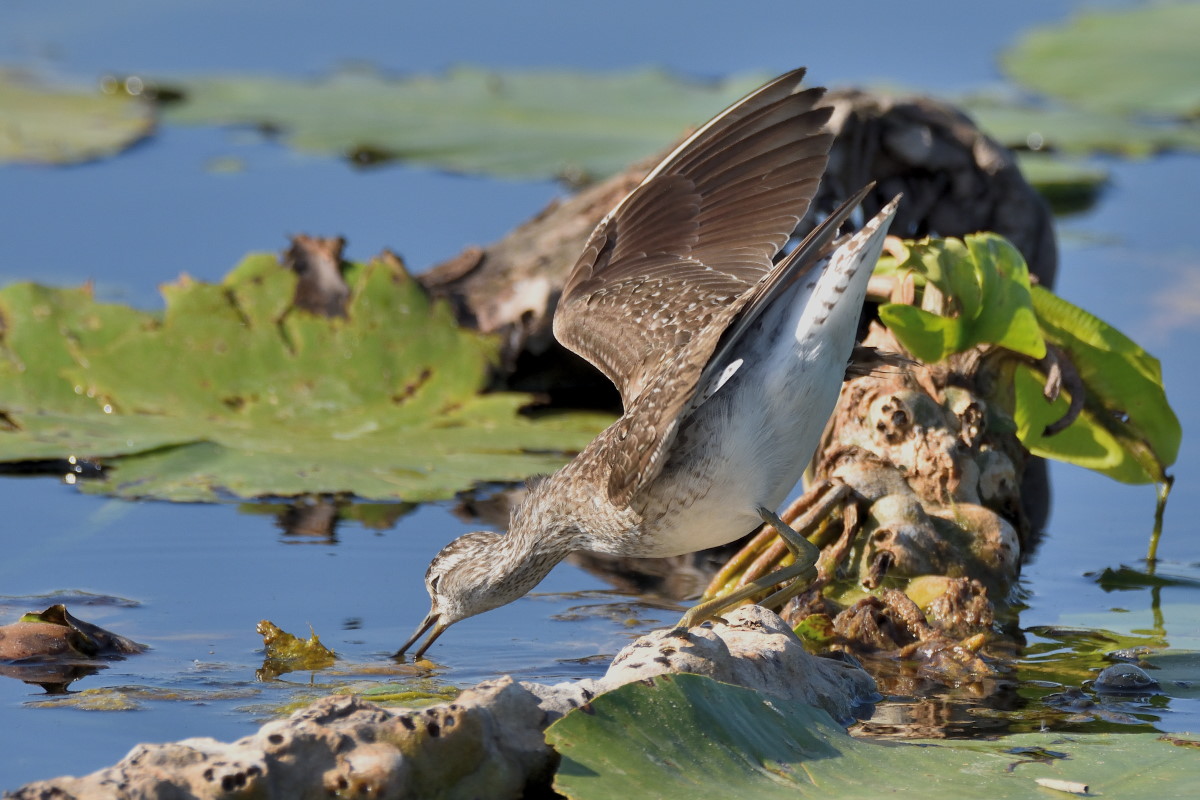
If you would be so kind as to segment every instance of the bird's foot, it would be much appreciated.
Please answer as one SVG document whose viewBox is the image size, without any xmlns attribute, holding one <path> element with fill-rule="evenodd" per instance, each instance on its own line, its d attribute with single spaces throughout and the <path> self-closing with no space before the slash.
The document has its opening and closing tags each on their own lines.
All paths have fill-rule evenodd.
<svg viewBox="0 0 1200 800">
<path fill-rule="evenodd" d="M 702 602 L 688 610 L 670 635 L 685 638 L 687 630 L 709 620 L 725 621 L 719 614 L 740 604 L 746 599 L 779 586 L 783 586 L 760 603 L 768 607 L 778 607 L 807 588 L 816 574 L 815 567 L 822 551 L 772 511 L 761 506 L 756 511 L 764 521 L 774 527 L 793 556 L 793 563 L 740 587 L 731 593 Z M 820 521 L 834 505 L 842 500 L 849 491 L 845 485 L 838 485 L 825 492 L 818 503 L 807 511 L 801 521 L 803 530 L 815 530 Z"/>
<path fill-rule="evenodd" d="M 812 563 L 794 563 L 747 584 L 729 594 L 720 596 L 698 604 L 687 611 L 670 635 L 685 638 L 688 630 L 710 620 L 729 624 L 720 614 L 739 605 L 749 597 L 771 589 L 781 584 L 787 584 L 784 588 L 769 596 L 763 605 L 775 605 L 780 601 L 785 601 L 806 587 L 814 573 Z"/>
<path fill-rule="evenodd" d="M 821 553 L 820 549 L 786 523 L 774 512 L 764 507 L 759 507 L 758 512 L 761 518 L 775 529 L 793 556 L 795 565 L 805 565 L 806 569 L 815 566 Z"/>
<path fill-rule="evenodd" d="M 728 621 L 719 614 L 740 602 L 740 598 L 730 602 L 730 596 L 725 596 L 697 604 L 688 610 L 683 616 L 675 628 L 671 631 L 670 635 L 679 638 L 686 638 L 689 630 L 710 621 L 728 625 Z"/>
</svg>

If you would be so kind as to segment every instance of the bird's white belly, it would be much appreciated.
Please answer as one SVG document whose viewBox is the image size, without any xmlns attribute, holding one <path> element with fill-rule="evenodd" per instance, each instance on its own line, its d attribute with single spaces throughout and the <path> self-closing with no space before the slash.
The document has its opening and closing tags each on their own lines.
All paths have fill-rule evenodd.
<svg viewBox="0 0 1200 800">
<path fill-rule="evenodd" d="M 754 530 L 761 522 L 758 507 L 776 511 L 803 476 L 838 397 L 858 315 L 815 336 L 799 321 L 799 309 L 784 305 L 763 322 L 789 332 L 773 338 L 774 348 L 747 360 L 735 375 L 686 422 L 662 476 L 674 484 L 672 491 L 662 492 L 661 516 L 647 514 L 645 544 L 654 546 L 652 555 L 674 555 L 726 544 Z"/>
<path fill-rule="evenodd" d="M 665 504 L 660 513 L 648 518 L 646 541 L 653 556 L 671 556 L 723 545 L 753 531 L 761 522 L 755 501 L 761 493 L 762 482 L 743 470 L 735 481 L 699 477 L 683 485 L 670 503 Z"/>
<path fill-rule="evenodd" d="M 763 413 L 764 406 L 772 401 L 757 392 L 741 392 L 748 401 L 752 394 L 756 405 L 751 407 L 735 402 L 732 408 L 723 408 L 719 414 L 708 414 L 682 434 L 686 441 L 678 466 L 670 462 L 663 474 L 674 486 L 658 496 L 668 499 L 647 513 L 644 541 L 655 556 L 675 555 L 726 544 L 754 530 L 761 522 L 759 507 L 776 510 L 799 481 L 823 428 L 827 414 L 800 413 Z M 719 436 L 713 428 L 723 416 L 738 430 L 731 436 L 729 429 Z M 704 446 L 704 456 L 696 458 L 696 448 Z M 827 408 L 832 401 L 817 406 Z"/>
</svg>

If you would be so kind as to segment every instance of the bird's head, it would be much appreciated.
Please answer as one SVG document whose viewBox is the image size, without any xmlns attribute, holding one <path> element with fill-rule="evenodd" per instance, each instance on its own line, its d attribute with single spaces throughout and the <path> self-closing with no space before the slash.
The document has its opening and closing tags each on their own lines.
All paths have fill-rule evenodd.
<svg viewBox="0 0 1200 800">
<path fill-rule="evenodd" d="M 577 549 L 576 526 L 565 520 L 557 502 L 551 480 L 539 480 L 530 484 L 529 496 L 512 510 L 508 533 L 474 532 L 463 535 L 446 545 L 433 559 L 426 572 L 425 583 L 431 602 L 431 609 L 414 634 L 395 655 L 401 655 L 429 630 L 431 634 L 413 655 L 418 659 L 449 626 L 459 621 L 512 602 L 530 591 L 573 549 Z"/>
<path fill-rule="evenodd" d="M 431 600 L 431 609 L 414 634 L 395 655 L 401 655 L 427 631 L 432 630 L 431 634 L 413 655 L 418 659 L 438 637 L 452 624 L 509 602 L 518 596 L 509 597 L 502 582 L 497 583 L 491 570 L 504 537 L 493 532 L 474 532 L 463 535 L 446 545 L 434 558 L 426 571 L 425 584 Z"/>
<path fill-rule="evenodd" d="M 431 601 L 431 609 L 414 634 L 395 654 L 401 655 L 429 630 L 433 631 L 413 656 L 418 659 L 448 627 L 456 622 L 512 602 L 532 590 L 571 548 L 564 539 L 544 548 L 535 530 L 527 531 L 519 524 L 505 535 L 488 532 L 468 533 L 451 542 L 435 556 L 426 572 L 425 582 Z"/>
</svg>

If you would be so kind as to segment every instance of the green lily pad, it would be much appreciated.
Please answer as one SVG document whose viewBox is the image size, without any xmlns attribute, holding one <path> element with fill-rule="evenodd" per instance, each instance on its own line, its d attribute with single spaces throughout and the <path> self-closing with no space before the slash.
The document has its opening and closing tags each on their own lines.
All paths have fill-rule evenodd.
<svg viewBox="0 0 1200 800">
<path fill-rule="evenodd" d="M 366 499 L 422 501 L 447 497 L 480 481 L 510 481 L 559 467 L 566 451 L 581 449 L 609 419 L 599 414 L 566 414 L 527 418 L 519 412 L 532 398 L 514 393 L 481 394 L 498 353 L 494 339 L 459 328 L 444 303 L 433 303 L 398 264 L 386 259 L 347 268 L 351 295 L 345 320 L 320 317 L 290 307 L 297 279 L 271 256 L 250 256 L 218 286 L 184 279 L 164 288 L 166 311 L 160 315 L 95 302 L 87 289 L 52 289 L 23 282 L 0 291 L 0 462 L 69 458 L 103 459 L 110 467 L 102 480 L 84 482 L 84 489 L 121 496 L 193 501 L 348 491 Z"/>
<path fill-rule="evenodd" d="M 178 124 L 251 125 L 281 133 L 289 145 L 303 151 L 340 154 L 362 162 L 396 159 L 455 171 L 527 178 L 592 177 L 613 174 L 637 159 L 653 155 L 680 136 L 685 127 L 705 119 L 761 82 L 757 76 L 704 84 L 685 81 L 653 69 L 596 75 L 558 71 L 496 72 L 462 66 L 441 76 L 390 77 L 371 72 L 342 72 L 314 82 L 263 77 L 239 76 L 186 79 L 172 83 L 185 99 L 165 107 L 165 119 Z"/>
<path fill-rule="evenodd" d="M 146 102 L 122 92 L 107 93 L 46 86 L 14 71 L 0 70 L 0 162 L 19 162 L 49 164 L 67 164 L 84 162 L 117 153 L 149 134 L 154 127 L 154 110 Z"/>
<path fill-rule="evenodd" d="M 626 685 L 565 716 L 546 731 L 547 740 L 563 757 L 553 788 L 573 800 L 607 800 L 646 796 L 646 787 L 653 787 L 654 797 L 694 800 L 753 797 L 757 798 L 919 796 L 923 798 L 1046 798 L 1036 779 L 1047 778 L 1087 783 L 1095 793 L 1113 797 L 1189 797 L 1194 790 L 1194 774 L 1200 766 L 1200 750 L 1160 740 L 1157 734 L 1065 736 L 1054 734 L 1026 734 L 985 742 L 905 744 L 871 742 L 852 738 L 822 710 L 685 673 Z M 1067 756 L 1056 760 L 1033 759 L 1021 754 L 1051 750 Z"/>
<path fill-rule="evenodd" d="M 342 72 L 315 82 L 248 76 L 183 79 L 174 85 L 183 100 L 165 107 L 166 120 L 181 124 L 250 125 L 281 134 L 289 145 L 305 151 L 343 155 L 361 163 L 397 159 L 455 171 L 516 177 L 589 179 L 610 174 L 665 147 L 687 127 L 707 117 L 758 84 L 763 76 L 737 77 L 715 85 L 686 82 L 655 69 L 613 74 L 554 72 L 491 72 L 464 66 L 439 77 L 390 78 L 373 72 Z M 1066 164 L 1047 167 L 1032 163 L 1026 178 L 1053 201 L 1069 210 L 1094 197 L 1105 178 L 1103 171 Z M 1006 145 L 1023 146 L 1040 118 L 1009 103 L 988 114 L 986 123 L 1002 126 Z M 1103 140 L 1105 151 L 1142 153 L 1163 148 L 1125 144 L 1146 138 L 1145 126 L 1124 123 L 1140 132 L 1137 138 L 1122 128 Z M 1072 130 L 1075 134 L 1095 129 L 1079 122 Z M 1200 147 L 1194 137 L 1188 146 Z"/>
<path fill-rule="evenodd" d="M 959 100 L 962 106 L 988 134 L 1009 148 L 1061 153 L 1072 156 L 1102 153 L 1130 157 L 1143 157 L 1166 151 L 1200 151 L 1200 126 L 1165 122 L 1148 122 L 1117 114 L 1062 105 L 1035 104 L 1003 96 L 975 95 Z"/>
<path fill-rule="evenodd" d="M 1017 153 L 1018 163 L 1023 176 L 1043 197 L 1057 216 L 1084 212 L 1093 207 L 1100 197 L 1109 180 L 1109 173 L 1102 167 L 1075 159 L 1060 158 L 1046 153 L 1025 151 Z"/>
<path fill-rule="evenodd" d="M 1033 89 L 1068 101 L 1082 108 L 1119 113 L 1142 113 L 1187 117 L 1200 116 L 1200 46 L 1200 2 L 1146 4 L 1129 9 L 1081 14 L 1064 25 L 1033 30 L 1001 58 L 1003 66 L 1012 78 Z"/>
</svg>

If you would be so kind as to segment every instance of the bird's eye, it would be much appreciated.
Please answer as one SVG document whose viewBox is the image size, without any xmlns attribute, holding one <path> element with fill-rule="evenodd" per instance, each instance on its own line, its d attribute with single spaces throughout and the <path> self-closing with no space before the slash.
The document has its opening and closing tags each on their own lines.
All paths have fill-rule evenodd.
<svg viewBox="0 0 1200 800">
<path fill-rule="evenodd" d="M 430 578 L 428 582 L 428 587 L 431 592 L 436 591 L 440 579 L 440 575 L 435 575 Z"/>
</svg>

